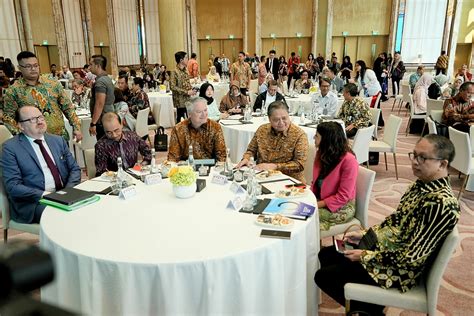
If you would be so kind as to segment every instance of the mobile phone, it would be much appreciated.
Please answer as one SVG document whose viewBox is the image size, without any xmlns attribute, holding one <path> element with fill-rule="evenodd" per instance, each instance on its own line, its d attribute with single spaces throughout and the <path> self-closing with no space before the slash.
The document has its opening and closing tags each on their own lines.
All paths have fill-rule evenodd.
<svg viewBox="0 0 474 316">
<path fill-rule="evenodd" d="M 291 239 L 291 232 L 287 231 L 272 230 L 262 229 L 260 236 L 260 237 L 271 238 L 290 239 Z"/>
<path fill-rule="evenodd" d="M 285 188 L 290 188 L 294 187 L 299 188 L 306 188 L 306 185 L 302 183 L 297 183 L 293 184 L 289 184 L 285 185 Z"/>
<path fill-rule="evenodd" d="M 334 242 L 334 244 L 336 251 L 343 254 L 344 253 L 346 249 L 345 246 L 345 242 L 343 240 L 339 239 L 335 239 Z"/>
</svg>

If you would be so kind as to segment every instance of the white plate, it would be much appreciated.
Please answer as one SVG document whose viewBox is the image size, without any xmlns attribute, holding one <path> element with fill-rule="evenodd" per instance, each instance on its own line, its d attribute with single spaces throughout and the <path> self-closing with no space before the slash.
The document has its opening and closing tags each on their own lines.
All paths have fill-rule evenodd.
<svg viewBox="0 0 474 316">
<path fill-rule="evenodd" d="M 269 171 L 263 171 L 255 175 L 258 180 L 267 180 L 272 179 L 278 176 L 281 176 L 282 174 L 282 173 L 278 171 L 277 173 L 273 173 L 272 175 L 268 176 L 266 176 L 268 172 Z"/>
</svg>

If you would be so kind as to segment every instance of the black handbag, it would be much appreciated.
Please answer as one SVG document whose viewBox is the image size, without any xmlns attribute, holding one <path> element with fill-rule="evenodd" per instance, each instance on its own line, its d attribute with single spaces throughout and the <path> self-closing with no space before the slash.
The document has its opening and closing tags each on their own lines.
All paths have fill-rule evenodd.
<svg viewBox="0 0 474 316">
<path fill-rule="evenodd" d="M 160 126 L 157 130 L 157 132 L 155 135 L 154 141 L 154 145 L 155 151 L 167 151 L 168 149 L 168 136 L 165 132 L 164 127 Z"/>
<path fill-rule="evenodd" d="M 448 126 L 437 121 L 433 119 L 433 118 L 430 114 L 430 117 L 435 124 L 436 128 L 437 134 L 449 138 L 449 133 Z"/>
</svg>

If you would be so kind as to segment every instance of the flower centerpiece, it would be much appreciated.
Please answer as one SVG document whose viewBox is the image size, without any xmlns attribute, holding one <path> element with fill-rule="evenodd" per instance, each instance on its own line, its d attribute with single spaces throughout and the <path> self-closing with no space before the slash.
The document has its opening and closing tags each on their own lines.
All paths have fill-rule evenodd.
<svg viewBox="0 0 474 316">
<path fill-rule="evenodd" d="M 191 166 L 178 166 L 170 169 L 168 176 L 170 179 L 170 181 L 173 185 L 173 191 L 176 197 L 181 198 L 189 198 L 195 195 L 196 189 L 196 174 Z"/>
</svg>

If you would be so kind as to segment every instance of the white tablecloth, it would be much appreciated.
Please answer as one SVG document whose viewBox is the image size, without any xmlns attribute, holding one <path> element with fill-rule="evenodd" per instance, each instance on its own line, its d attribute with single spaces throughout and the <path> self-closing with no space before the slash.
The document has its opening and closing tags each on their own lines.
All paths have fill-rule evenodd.
<svg viewBox="0 0 474 316">
<path fill-rule="evenodd" d="M 165 94 L 158 92 L 148 92 L 147 94 L 149 98 L 151 109 L 156 123 L 166 128 L 175 126 L 176 121 L 173 103 L 172 94 L 170 93 L 165 93 Z"/>
<path fill-rule="evenodd" d="M 307 114 L 311 113 L 313 106 L 311 100 L 313 96 L 313 94 L 301 94 L 296 97 L 293 97 L 285 96 L 285 99 L 289 107 L 290 111 L 290 113 L 299 113 L 300 106 L 304 108 L 304 113 Z M 338 108 L 337 112 L 338 112 L 344 100 L 343 97 L 339 97 L 338 100 Z"/>
<path fill-rule="evenodd" d="M 252 120 L 252 124 L 226 125 L 221 124 L 222 127 L 226 145 L 230 150 L 230 156 L 232 161 L 236 162 L 240 161 L 256 131 L 261 125 L 265 123 L 269 123 L 268 118 L 264 119 L 263 117 L 254 117 Z M 316 133 L 316 129 L 308 127 L 299 126 L 304 130 L 308 137 L 309 143 L 314 142 L 314 136 Z M 298 125 L 300 122 L 300 117 L 291 117 L 293 122 Z M 304 122 L 308 123 L 311 121 L 307 120 Z"/>
<path fill-rule="evenodd" d="M 171 186 L 168 181 L 152 186 L 137 183 L 138 195 L 128 200 L 120 200 L 116 197 L 102 196 L 99 202 L 71 212 L 65 212 L 47 207 L 43 214 L 41 222 L 40 245 L 51 253 L 55 264 L 55 280 L 41 291 L 41 299 L 87 315 L 317 315 L 317 301 L 316 288 L 313 279 L 317 266 L 317 253 L 319 249 L 319 225 L 317 215 L 306 221 L 295 221 L 290 240 L 259 238 L 261 227 L 254 223 L 256 215 L 240 213 L 224 207 L 233 195 L 229 189 L 230 185 L 222 186 L 212 184 L 207 177 L 207 187 L 190 199 L 180 200 L 174 197 Z M 104 182 L 87 181 L 79 186 L 85 189 L 95 188 Z M 311 193 L 302 198 L 309 203 L 315 204 L 315 198 Z"/>
<path fill-rule="evenodd" d="M 222 82 L 222 81 L 217 83 L 215 82 L 209 82 L 214 88 L 214 97 L 213 97 L 216 101 L 217 106 L 219 107 L 221 101 L 224 96 L 228 93 L 229 89 L 229 83 L 227 82 Z M 203 83 L 204 82 L 199 82 L 201 83 L 194 84 L 193 87 L 197 88 L 199 89 Z"/>
</svg>

